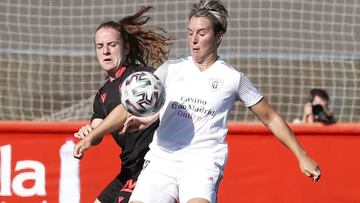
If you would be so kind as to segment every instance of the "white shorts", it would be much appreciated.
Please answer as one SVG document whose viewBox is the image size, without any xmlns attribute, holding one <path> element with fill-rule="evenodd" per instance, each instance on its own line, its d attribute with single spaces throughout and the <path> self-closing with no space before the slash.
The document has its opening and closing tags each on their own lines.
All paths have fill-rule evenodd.
<svg viewBox="0 0 360 203">
<path fill-rule="evenodd" d="M 186 202 L 194 198 L 200 198 L 205 199 L 212 203 L 217 203 L 217 193 L 219 184 L 222 178 L 222 170 L 212 162 L 207 161 L 193 162 L 189 163 L 177 162 L 159 159 L 152 159 L 151 161 L 145 164 L 143 170 L 138 178 L 136 186 L 131 196 L 130 201 L 140 201 L 144 203 L 173 203 L 177 200 L 181 203 Z"/>
</svg>

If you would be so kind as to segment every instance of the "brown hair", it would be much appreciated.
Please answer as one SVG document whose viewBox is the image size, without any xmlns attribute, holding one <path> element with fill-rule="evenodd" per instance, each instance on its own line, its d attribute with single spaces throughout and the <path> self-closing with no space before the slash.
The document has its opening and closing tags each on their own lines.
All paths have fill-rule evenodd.
<svg viewBox="0 0 360 203">
<path fill-rule="evenodd" d="M 125 62 L 123 63 L 140 63 L 145 65 L 149 63 L 154 64 L 160 64 L 166 60 L 169 52 L 169 50 L 166 46 L 170 45 L 173 38 L 168 35 L 166 31 L 160 28 L 147 26 L 142 26 L 145 24 L 151 19 L 149 16 L 141 16 L 146 12 L 154 7 L 148 6 L 143 6 L 138 12 L 132 15 L 125 17 L 117 22 L 111 21 L 105 22 L 101 24 L 97 27 L 96 32 L 102 28 L 112 28 L 119 31 L 121 38 L 125 43 L 129 43 L 129 53 Z"/>
</svg>

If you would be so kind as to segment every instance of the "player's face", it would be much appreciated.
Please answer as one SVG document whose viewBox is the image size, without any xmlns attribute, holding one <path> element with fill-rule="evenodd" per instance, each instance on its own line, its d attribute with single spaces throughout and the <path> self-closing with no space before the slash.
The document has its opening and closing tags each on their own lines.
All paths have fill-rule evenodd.
<svg viewBox="0 0 360 203">
<path fill-rule="evenodd" d="M 122 39 L 120 37 L 120 33 L 116 30 L 112 28 L 100 28 L 95 35 L 95 45 L 97 58 L 102 68 L 109 73 L 116 72 L 121 64 L 122 60 L 128 55 L 129 51 L 124 44 Z"/>
<path fill-rule="evenodd" d="M 206 62 L 215 62 L 217 55 L 217 49 L 222 37 L 222 32 L 215 35 L 211 21 L 205 17 L 196 17 L 192 16 L 190 20 L 188 26 L 188 40 L 189 46 L 193 59 L 199 64 Z"/>
</svg>

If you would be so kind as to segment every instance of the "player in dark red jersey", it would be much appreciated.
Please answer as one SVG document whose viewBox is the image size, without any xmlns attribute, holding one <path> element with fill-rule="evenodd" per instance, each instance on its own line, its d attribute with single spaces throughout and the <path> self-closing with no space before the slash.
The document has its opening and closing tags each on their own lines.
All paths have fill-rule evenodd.
<svg viewBox="0 0 360 203">
<path fill-rule="evenodd" d="M 173 40 L 166 33 L 153 27 L 144 26 L 151 17 L 142 15 L 153 7 L 142 7 L 140 11 L 131 16 L 126 17 L 117 22 L 111 21 L 105 22 L 98 26 L 95 33 L 95 43 L 96 55 L 100 65 L 107 73 L 108 77 L 104 85 L 100 88 L 95 97 L 93 105 L 93 113 L 90 124 L 82 127 L 74 136 L 80 139 L 85 138 L 95 127 L 99 125 L 114 108 L 120 104 L 120 90 L 122 82 L 127 76 L 136 71 L 154 71 L 154 69 L 142 64 L 149 64 L 153 65 L 160 64 L 166 59 L 169 51 L 166 47 Z M 121 134 L 117 131 L 112 132 L 112 136 L 116 143 L 122 150 L 120 157 L 122 161 L 121 171 L 115 178 L 101 193 L 95 201 L 97 203 L 123 203 L 128 201 L 144 162 L 144 156 L 149 149 L 148 146 L 152 140 L 154 132 L 158 125 L 158 121 L 145 130 L 129 133 Z M 96 144 L 101 143 L 102 137 L 96 141 Z"/>
</svg>

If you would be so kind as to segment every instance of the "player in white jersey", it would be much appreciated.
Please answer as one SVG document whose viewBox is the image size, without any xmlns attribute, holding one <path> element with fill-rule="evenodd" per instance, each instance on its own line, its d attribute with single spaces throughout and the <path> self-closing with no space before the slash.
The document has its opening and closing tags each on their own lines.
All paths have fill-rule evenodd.
<svg viewBox="0 0 360 203">
<path fill-rule="evenodd" d="M 167 94 L 166 102 L 159 114 L 151 117 L 142 118 L 130 116 L 124 124 L 124 117 L 118 118 L 124 110 L 121 106 L 117 107 L 99 127 L 93 131 L 95 133 L 88 138 L 100 136 L 116 127 L 124 125 L 123 131 L 128 130 L 141 129 L 149 125 L 160 117 L 160 123 L 145 159 L 147 160 L 141 173 L 134 191 L 129 202 L 136 203 L 141 202 L 145 203 L 168 202 L 162 200 L 176 198 L 179 202 L 198 203 L 212 203 L 217 202 L 217 189 L 220 182 L 227 157 L 228 149 L 225 139 L 227 132 L 227 116 L 235 101 L 240 100 L 251 110 L 296 157 L 302 172 L 316 181 L 320 178 L 320 172 L 318 164 L 310 158 L 297 140 L 293 133 L 284 120 L 268 103 L 257 89 L 244 74 L 236 70 L 219 58 L 217 51 L 227 27 L 227 11 L 220 1 L 214 0 L 202 0 L 194 5 L 189 16 L 188 31 L 188 41 L 192 57 L 185 59 L 165 62 L 155 73 L 163 81 Z M 91 146 L 91 140 L 87 143 L 75 147 L 74 155 L 80 155 Z"/>
<path fill-rule="evenodd" d="M 227 132 L 226 122 L 229 111 L 236 100 L 241 100 L 248 107 L 252 107 L 261 101 L 263 97 L 257 89 L 244 74 L 239 72 L 222 60 L 218 59 L 206 70 L 200 71 L 193 58 L 190 57 L 186 59 L 166 62 L 154 72 L 161 79 L 167 90 L 166 107 L 161 110 L 160 115 L 161 124 L 155 133 L 153 141 L 150 146 L 150 150 L 145 159 L 150 161 L 146 169 L 142 171 L 141 177 L 145 186 L 139 185 L 136 193 L 131 199 L 139 199 L 145 202 L 150 202 L 154 201 L 152 194 L 148 197 L 144 198 L 145 193 L 154 187 L 154 182 L 169 179 L 163 185 L 180 185 L 175 195 L 179 197 L 180 202 L 187 202 L 195 197 L 200 197 L 212 202 L 216 202 L 216 193 L 218 184 L 221 179 L 228 152 L 228 148 L 225 139 Z"/>
<path fill-rule="evenodd" d="M 150 160 L 154 157 L 158 157 L 164 160 L 185 162 L 186 161 L 197 162 L 206 159 L 212 160 L 218 166 L 222 167 L 225 163 L 227 155 L 227 145 L 225 141 L 225 137 L 227 133 L 227 126 L 226 124 L 228 113 L 235 101 L 240 100 L 248 107 L 252 107 L 261 101 L 263 97 L 258 90 L 249 80 L 244 74 L 236 70 L 231 66 L 219 58 L 208 68 L 204 71 L 200 71 L 192 57 L 186 59 L 166 62 L 154 72 L 161 79 L 167 90 L 166 108 L 163 108 L 160 113 L 161 124 L 156 132 L 154 140 L 150 146 L 151 152 L 146 155 L 147 159 Z"/>
</svg>

